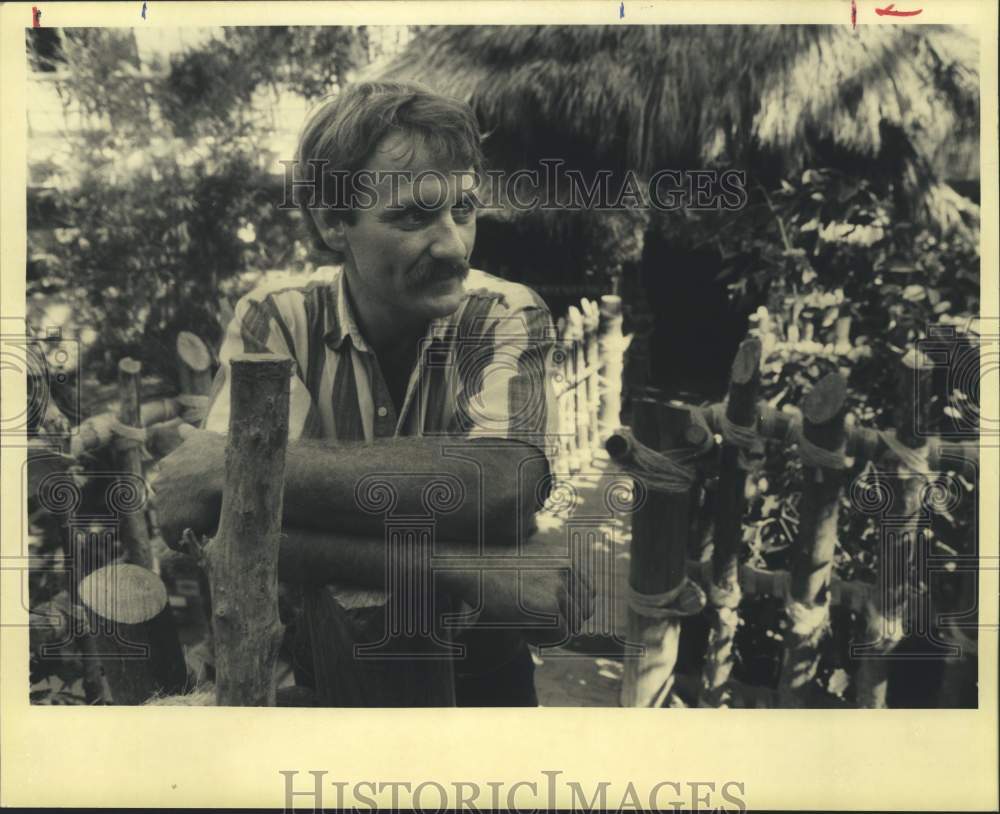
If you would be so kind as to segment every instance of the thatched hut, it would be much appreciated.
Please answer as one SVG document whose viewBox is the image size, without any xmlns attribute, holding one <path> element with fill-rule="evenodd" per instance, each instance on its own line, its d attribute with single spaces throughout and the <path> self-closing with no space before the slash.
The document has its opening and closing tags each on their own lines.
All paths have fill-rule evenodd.
<svg viewBox="0 0 1000 814">
<path fill-rule="evenodd" d="M 618 178 L 631 169 L 647 178 L 659 169 L 746 168 L 755 183 L 774 184 L 809 167 L 834 166 L 884 181 L 914 216 L 948 230 L 977 217 L 976 207 L 945 183 L 957 179 L 964 194 L 978 198 L 978 46 L 962 29 L 932 26 L 863 27 L 853 30 L 846 26 L 589 26 L 435 27 L 422 30 L 380 75 L 415 79 L 471 103 L 488 135 L 484 145 L 491 165 L 508 171 L 537 166 L 542 158 L 559 158 L 585 174 L 608 169 Z M 507 212 L 483 220 L 475 260 L 485 268 L 535 284 L 557 309 L 572 297 L 608 286 L 601 274 L 610 267 L 646 280 L 642 295 L 669 330 L 661 339 L 694 351 L 687 367 L 718 380 L 746 324 L 728 310 L 725 292 L 715 280 L 718 262 L 712 251 L 685 245 L 683 230 L 665 226 L 660 214 L 637 220 L 636 213 Z M 712 344 L 704 342 L 704 324 L 723 326 Z"/>
</svg>

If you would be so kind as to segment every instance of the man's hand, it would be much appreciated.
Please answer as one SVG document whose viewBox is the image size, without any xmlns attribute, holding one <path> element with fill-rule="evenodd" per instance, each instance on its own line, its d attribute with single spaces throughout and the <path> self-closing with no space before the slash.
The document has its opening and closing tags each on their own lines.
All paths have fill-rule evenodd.
<svg viewBox="0 0 1000 814">
<path fill-rule="evenodd" d="M 528 545 L 529 555 L 485 558 L 475 574 L 469 574 L 463 579 L 460 594 L 470 605 L 482 607 L 481 620 L 501 624 L 521 632 L 525 639 L 536 644 L 558 644 L 576 634 L 593 613 L 596 594 L 590 578 L 567 557 L 563 545 L 547 545 L 543 548 L 537 542 Z M 545 560 L 544 568 L 539 561 L 542 556 Z M 551 622 L 539 616 L 554 618 Z"/>
<path fill-rule="evenodd" d="M 152 484 L 159 522 L 164 539 L 170 545 L 179 540 L 185 528 L 190 528 L 198 534 L 211 534 L 217 526 L 224 480 L 224 464 L 226 437 L 221 434 L 199 430 L 184 424 L 179 430 L 184 442 L 160 462 L 158 474 Z"/>
<path fill-rule="evenodd" d="M 435 543 L 432 561 L 417 561 L 398 548 L 395 568 L 410 569 L 397 577 L 413 584 L 424 584 L 430 570 L 436 585 L 474 608 L 481 608 L 481 619 L 519 631 L 534 643 L 557 643 L 576 633 L 593 612 L 595 595 L 590 576 L 567 557 L 564 544 L 541 543 L 536 539 L 528 543 L 522 556 L 515 556 L 503 548 L 497 556 L 482 557 L 469 553 L 469 546 L 459 543 Z M 384 537 L 364 537 L 299 529 L 287 526 L 283 530 L 278 576 L 283 580 L 308 584 L 347 583 L 368 588 L 385 589 L 389 550 Z"/>
<path fill-rule="evenodd" d="M 519 631 L 526 641 L 535 644 L 558 644 L 566 641 L 580 631 L 583 624 L 593 613 L 595 593 L 589 581 L 574 570 L 524 570 L 511 572 L 486 571 L 483 575 L 484 600 L 485 604 L 481 618 L 485 621 L 502 622 Z M 555 616 L 555 623 L 538 618 L 539 614 Z"/>
</svg>

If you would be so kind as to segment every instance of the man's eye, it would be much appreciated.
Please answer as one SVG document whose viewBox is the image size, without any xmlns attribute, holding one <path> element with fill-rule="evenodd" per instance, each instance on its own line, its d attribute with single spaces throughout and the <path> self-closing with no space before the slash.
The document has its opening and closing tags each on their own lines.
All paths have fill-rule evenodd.
<svg viewBox="0 0 1000 814">
<path fill-rule="evenodd" d="M 427 222 L 433 213 L 417 207 L 405 209 L 396 220 L 404 225 L 419 225 Z"/>
<path fill-rule="evenodd" d="M 464 200 L 452 208 L 452 215 L 455 220 L 467 221 L 475 214 L 475 206 L 471 200 Z"/>
</svg>

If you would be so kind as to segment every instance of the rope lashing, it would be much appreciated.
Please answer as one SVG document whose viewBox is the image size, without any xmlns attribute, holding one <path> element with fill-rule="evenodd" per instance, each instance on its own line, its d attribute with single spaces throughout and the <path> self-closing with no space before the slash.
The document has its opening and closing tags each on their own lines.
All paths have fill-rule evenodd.
<svg viewBox="0 0 1000 814">
<path fill-rule="evenodd" d="M 929 458 L 931 447 L 930 442 L 919 448 L 912 448 L 899 441 L 894 430 L 879 431 L 878 436 L 903 466 L 915 474 L 930 475 Z"/>
<path fill-rule="evenodd" d="M 757 433 L 756 420 L 749 426 L 741 425 L 730 420 L 727 415 L 727 401 L 711 405 L 709 409 L 713 415 L 714 423 L 719 427 L 724 442 L 737 448 L 739 452 L 737 462 L 740 469 L 750 470 L 753 465 L 750 456 L 757 456 L 762 454 L 764 450 L 764 439 Z"/>
<path fill-rule="evenodd" d="M 146 428 L 129 426 L 122 423 L 116 418 L 112 417 L 108 423 L 109 428 L 113 434 L 123 439 L 143 444 L 146 440 Z"/>
<path fill-rule="evenodd" d="M 846 445 L 846 439 L 836 450 L 830 450 L 812 443 L 805 435 L 802 423 L 795 422 L 790 429 L 789 434 L 798 446 L 801 461 L 805 466 L 837 470 L 842 470 L 848 467 L 847 459 L 845 455 Z"/>
<path fill-rule="evenodd" d="M 827 625 L 829 618 L 829 604 L 813 605 L 790 599 L 786 602 L 785 610 L 790 626 L 790 632 L 801 638 L 808 638 L 821 630 Z"/>
<path fill-rule="evenodd" d="M 700 586 L 690 578 L 686 577 L 677 587 L 669 591 L 657 594 L 643 594 L 636 591 L 630 584 L 626 583 L 626 595 L 629 608 L 639 615 L 649 618 L 661 620 L 697 615 L 706 605 L 706 595 Z"/>
<path fill-rule="evenodd" d="M 116 416 L 110 416 L 107 425 L 114 437 L 112 443 L 120 449 L 135 445 L 140 449 L 140 458 L 144 461 L 150 461 L 152 457 L 145 445 L 147 436 L 145 428 L 128 426 L 120 422 Z"/>
<path fill-rule="evenodd" d="M 774 439 L 798 445 L 801 462 L 806 466 L 838 470 L 848 468 L 848 461 L 845 454 L 846 448 L 846 439 L 837 450 L 829 450 L 813 443 L 805 436 L 803 423 L 800 415 L 792 415 L 787 423 L 786 430 L 783 437 L 779 437 L 777 411 L 767 410 L 762 412 L 760 423 L 760 437 L 764 439 Z"/>
<path fill-rule="evenodd" d="M 760 435 L 765 439 L 783 441 L 790 444 L 796 440 L 797 426 L 801 420 L 799 411 L 789 414 L 787 406 L 783 411 L 768 409 L 762 410 L 759 419 L 759 427 Z M 779 421 L 777 417 L 783 413 L 790 416 L 785 425 L 785 432 L 783 436 L 778 432 Z"/>
<path fill-rule="evenodd" d="M 692 424 L 700 428 L 704 439 L 698 451 L 697 455 L 702 455 L 711 449 L 715 445 L 714 436 L 715 434 L 710 425 L 702 409 L 695 407 L 689 407 L 688 411 L 690 418 Z"/>
<path fill-rule="evenodd" d="M 742 598 L 742 592 L 738 581 L 735 580 L 722 584 L 710 582 L 709 587 L 708 595 L 713 606 L 718 609 L 725 609 L 734 610 L 738 608 Z"/>
<path fill-rule="evenodd" d="M 199 422 L 204 418 L 207 413 L 210 401 L 210 397 L 206 395 L 184 394 L 180 394 L 175 397 L 177 402 L 185 409 L 185 419 L 190 422 Z"/>
<path fill-rule="evenodd" d="M 706 441 L 701 447 L 681 452 L 664 453 L 656 451 L 637 440 L 630 429 L 623 427 L 616 432 L 628 441 L 628 451 L 619 461 L 620 466 L 629 474 L 640 480 L 645 487 L 651 490 L 677 494 L 687 492 L 693 484 L 696 476 L 695 469 L 687 464 L 697 458 L 711 446 L 711 435 L 707 436 Z"/>
<path fill-rule="evenodd" d="M 748 452 L 760 453 L 763 449 L 763 438 L 756 432 L 756 422 L 748 426 L 741 425 L 730 420 L 727 415 L 727 401 L 714 404 L 709 408 L 714 415 L 715 421 L 720 428 L 722 437 L 725 442 Z"/>
</svg>

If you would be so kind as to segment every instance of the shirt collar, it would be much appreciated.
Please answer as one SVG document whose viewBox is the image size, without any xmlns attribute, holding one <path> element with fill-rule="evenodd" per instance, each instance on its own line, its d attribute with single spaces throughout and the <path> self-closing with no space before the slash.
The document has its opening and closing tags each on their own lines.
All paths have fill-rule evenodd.
<svg viewBox="0 0 1000 814">
<path fill-rule="evenodd" d="M 324 338 L 328 346 L 339 351 L 344 340 L 349 337 L 356 348 L 361 351 L 367 352 L 369 348 L 362 336 L 353 314 L 346 286 L 346 276 L 341 266 L 336 273 L 336 282 L 332 289 L 333 301 L 326 310 L 326 331 Z"/>
<path fill-rule="evenodd" d="M 428 328 L 427 339 L 435 341 L 445 341 L 447 337 L 452 329 L 454 314 L 437 318 L 432 320 Z"/>
<path fill-rule="evenodd" d="M 336 283 L 331 287 L 332 301 L 327 304 L 324 340 L 329 347 L 339 351 L 345 339 L 349 337 L 357 350 L 367 352 L 371 349 L 364 339 L 354 317 L 346 285 L 346 276 L 341 266 L 336 271 Z M 445 341 L 451 333 L 454 314 L 432 319 L 424 339 L 431 341 Z"/>
</svg>

